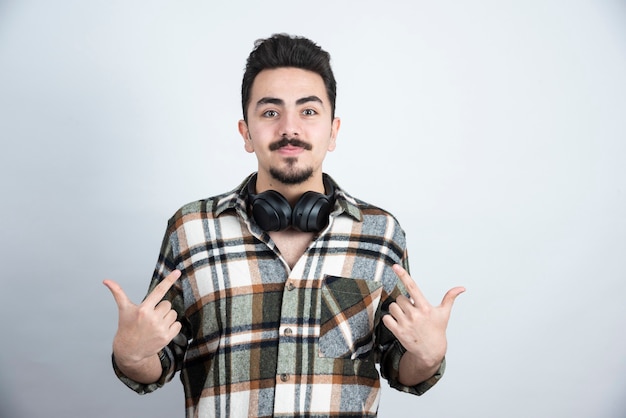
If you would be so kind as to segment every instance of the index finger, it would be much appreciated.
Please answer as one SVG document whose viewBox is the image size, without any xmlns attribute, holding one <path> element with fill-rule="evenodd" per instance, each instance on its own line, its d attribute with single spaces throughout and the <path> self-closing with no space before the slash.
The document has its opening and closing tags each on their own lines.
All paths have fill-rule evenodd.
<svg viewBox="0 0 626 418">
<path fill-rule="evenodd" d="M 148 303 L 151 305 L 156 306 L 166 294 L 176 281 L 180 278 L 181 274 L 180 270 L 174 270 L 159 283 L 145 299 L 143 303 Z"/>
<path fill-rule="evenodd" d="M 415 304 L 422 305 L 428 305 L 429 303 L 426 299 L 417 285 L 406 270 L 399 264 L 395 264 L 393 268 L 394 271 L 404 285 L 409 295 Z"/>
</svg>

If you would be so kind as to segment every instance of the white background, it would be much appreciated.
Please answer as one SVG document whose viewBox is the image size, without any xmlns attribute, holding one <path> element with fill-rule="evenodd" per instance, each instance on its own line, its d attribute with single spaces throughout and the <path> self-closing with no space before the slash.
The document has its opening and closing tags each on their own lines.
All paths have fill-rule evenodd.
<svg viewBox="0 0 626 418">
<path fill-rule="evenodd" d="M 0 417 L 183 417 L 183 394 L 178 378 L 154 395 L 137 396 L 116 379 L 110 367 L 110 349 L 118 315 L 113 299 L 101 282 L 106 277 L 119 281 L 135 302 L 144 297 L 169 216 L 182 204 L 232 189 L 257 166 L 253 155 L 246 154 L 236 128 L 240 110 L 240 83 L 246 58 L 256 39 L 278 32 L 307 35 L 331 53 L 338 84 L 337 111 L 343 122 L 336 151 L 328 156 L 325 168 L 348 192 L 395 213 L 408 235 L 412 274 L 431 302 L 438 303 L 447 289 L 462 284 L 469 290 L 457 299 L 449 329 L 448 371 L 441 383 L 419 399 L 384 387 L 380 417 L 626 417 L 626 162 L 626 2 L 614 0 L 580 1 L 282 1 L 0 1 L 0 178 L 1 192 Z"/>
</svg>

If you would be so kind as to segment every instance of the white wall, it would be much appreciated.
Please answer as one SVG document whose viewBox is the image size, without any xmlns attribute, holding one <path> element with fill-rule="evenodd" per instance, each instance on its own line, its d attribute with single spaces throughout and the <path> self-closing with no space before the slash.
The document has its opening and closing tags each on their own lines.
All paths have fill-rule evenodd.
<svg viewBox="0 0 626 418">
<path fill-rule="evenodd" d="M 138 397 L 114 378 L 108 359 L 118 311 L 101 279 L 116 278 L 136 301 L 144 296 L 168 218 L 181 204 L 230 189 L 255 167 L 254 157 L 244 152 L 237 130 L 242 70 L 254 40 L 280 31 L 310 36 L 331 53 L 338 82 L 338 113 L 343 122 L 337 149 L 324 166 L 347 191 L 396 213 L 408 234 L 413 276 L 434 304 L 453 285 L 464 285 L 469 290 L 457 300 L 449 330 L 448 372 L 440 384 L 421 398 L 384 390 L 380 417 L 624 417 L 626 377 L 626 262 L 626 4 L 621 1 L 324 1 L 311 2 L 105 1 L 0 1 L 0 151 L 2 289 L 0 293 L 0 417 L 183 417 L 182 388 L 177 380 L 155 394 Z"/>
</svg>

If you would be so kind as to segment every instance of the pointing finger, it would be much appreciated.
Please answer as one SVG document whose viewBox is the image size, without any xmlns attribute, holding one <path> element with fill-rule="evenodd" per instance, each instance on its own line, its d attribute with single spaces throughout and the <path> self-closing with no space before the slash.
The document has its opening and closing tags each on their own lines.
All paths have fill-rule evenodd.
<svg viewBox="0 0 626 418">
<path fill-rule="evenodd" d="M 404 285 L 409 295 L 415 304 L 425 306 L 429 304 L 428 302 L 415 282 L 404 268 L 398 264 L 395 264 L 393 267 L 394 272 L 396 273 Z"/>
<path fill-rule="evenodd" d="M 149 304 L 153 306 L 156 306 L 166 294 L 176 281 L 180 278 L 181 274 L 180 270 L 174 270 L 160 282 L 146 298 L 144 302 Z"/>
<path fill-rule="evenodd" d="M 103 281 L 103 284 L 109 289 L 113 296 L 119 309 L 126 305 L 132 303 L 126 295 L 121 286 L 114 281 L 108 279 Z"/>
</svg>

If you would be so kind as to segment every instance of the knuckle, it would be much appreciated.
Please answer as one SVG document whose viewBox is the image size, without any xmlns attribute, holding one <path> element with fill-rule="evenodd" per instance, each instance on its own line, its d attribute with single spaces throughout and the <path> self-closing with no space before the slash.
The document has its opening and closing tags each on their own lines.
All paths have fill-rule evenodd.
<svg viewBox="0 0 626 418">
<path fill-rule="evenodd" d="M 153 311 L 153 309 L 148 305 L 143 305 L 143 304 L 139 306 L 137 310 L 137 316 L 142 318 L 145 317 L 150 316 Z"/>
</svg>

